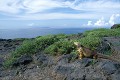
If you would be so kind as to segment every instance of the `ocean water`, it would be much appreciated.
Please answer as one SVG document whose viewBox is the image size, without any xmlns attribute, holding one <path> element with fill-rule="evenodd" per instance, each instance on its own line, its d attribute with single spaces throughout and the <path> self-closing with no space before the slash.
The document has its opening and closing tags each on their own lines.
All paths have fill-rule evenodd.
<svg viewBox="0 0 120 80">
<path fill-rule="evenodd" d="M 0 32 L 0 38 L 4 39 L 8 39 L 21 38 L 34 38 L 38 36 L 40 36 L 52 34 L 58 34 L 62 33 L 67 34 L 74 34 L 81 33 L 88 30 L 92 30 L 92 28 L 33 28 L 29 29 L 7 29 L 9 30 L 5 29 L 1 29 Z"/>
</svg>

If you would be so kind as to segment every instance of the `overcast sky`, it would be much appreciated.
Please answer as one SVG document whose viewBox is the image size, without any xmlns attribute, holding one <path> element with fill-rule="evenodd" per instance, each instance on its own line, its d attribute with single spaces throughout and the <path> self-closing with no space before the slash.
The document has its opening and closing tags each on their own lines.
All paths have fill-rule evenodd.
<svg viewBox="0 0 120 80">
<path fill-rule="evenodd" d="M 120 0 L 0 0 L 0 29 L 17 28 L 23 28 L 42 27 L 54 27 L 58 28 L 63 27 L 101 27 L 109 27 L 114 24 L 116 23 L 120 23 Z"/>
</svg>

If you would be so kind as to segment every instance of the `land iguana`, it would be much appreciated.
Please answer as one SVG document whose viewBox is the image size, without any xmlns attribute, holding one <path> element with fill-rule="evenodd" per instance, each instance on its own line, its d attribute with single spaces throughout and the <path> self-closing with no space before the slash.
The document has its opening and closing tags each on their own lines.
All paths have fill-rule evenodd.
<svg viewBox="0 0 120 80">
<path fill-rule="evenodd" d="M 89 49 L 89 48 L 84 47 L 84 46 L 79 44 L 78 42 L 74 42 L 74 46 L 75 44 L 77 46 L 77 50 L 79 53 L 79 58 L 82 59 L 85 57 L 90 58 L 96 59 L 100 58 L 107 59 L 117 62 L 119 62 L 120 64 L 120 62 L 114 59 L 109 56 L 99 53 L 97 51 Z"/>
</svg>

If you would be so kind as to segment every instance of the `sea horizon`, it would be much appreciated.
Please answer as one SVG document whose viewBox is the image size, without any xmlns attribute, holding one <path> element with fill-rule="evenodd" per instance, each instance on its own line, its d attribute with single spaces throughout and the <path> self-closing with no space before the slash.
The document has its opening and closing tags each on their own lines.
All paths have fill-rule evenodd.
<svg viewBox="0 0 120 80">
<path fill-rule="evenodd" d="M 52 28 L 48 27 L 42 28 L 43 27 L 39 28 L 30 28 L 26 29 L 28 28 L 24 29 L 0 29 L 0 38 L 3 39 L 8 39 L 23 38 L 34 38 L 38 36 L 50 35 L 55 34 L 73 34 L 82 33 L 88 30 L 97 29 L 95 28 Z"/>
</svg>

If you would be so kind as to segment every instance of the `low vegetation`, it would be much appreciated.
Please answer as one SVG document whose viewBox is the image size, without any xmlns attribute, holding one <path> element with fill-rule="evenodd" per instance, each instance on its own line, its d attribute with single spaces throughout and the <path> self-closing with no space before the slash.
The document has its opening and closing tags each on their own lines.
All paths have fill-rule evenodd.
<svg viewBox="0 0 120 80">
<path fill-rule="evenodd" d="M 45 53 L 54 55 L 61 54 L 68 54 L 74 51 L 75 50 L 75 46 L 74 46 L 73 42 L 67 41 L 59 41 L 51 45 L 44 50 Z"/>
<path fill-rule="evenodd" d="M 86 31 L 86 32 L 82 34 L 87 37 L 87 36 L 94 37 L 101 37 L 99 38 L 103 37 L 114 36 L 120 36 L 120 29 L 119 28 L 117 29 L 106 29 L 103 28 L 99 29 L 95 29 L 90 31 Z"/>
<path fill-rule="evenodd" d="M 77 41 L 81 42 L 79 43 L 94 50 L 95 49 L 97 48 L 97 45 L 98 47 L 101 42 L 101 38 L 104 37 L 116 36 L 120 36 L 120 28 L 118 29 L 106 29 L 102 28 L 100 29 L 96 29 L 84 32 L 83 35 L 84 36 L 86 36 L 78 40 Z"/>
<path fill-rule="evenodd" d="M 75 40 L 75 37 L 74 39 L 68 39 L 68 37 L 71 37 L 72 38 L 72 36 L 78 35 L 80 34 L 71 35 L 67 35 L 63 34 L 53 35 L 41 36 L 34 38 L 36 39 L 29 40 L 25 40 L 21 46 L 11 53 L 10 57 L 5 61 L 4 66 L 6 67 L 10 67 L 14 61 L 15 61 L 22 55 L 27 54 L 31 55 L 36 54 L 36 53 L 41 51 L 47 54 L 55 55 L 68 54 L 72 53 L 76 53 L 75 47 L 73 43 L 75 41 L 77 41 L 84 46 L 88 47 L 94 50 L 95 49 L 99 46 L 101 42 L 101 38 L 103 37 L 112 36 L 120 36 L 120 29 L 94 29 L 96 30 L 87 31 L 83 33 L 84 38 L 83 36 L 82 38 L 78 36 Z"/>
<path fill-rule="evenodd" d="M 84 45 L 84 46 L 92 49 L 93 50 L 94 50 L 98 47 L 101 42 L 101 38 L 97 37 L 94 37 L 89 36 L 76 40 L 77 41 L 82 45 Z"/>
<path fill-rule="evenodd" d="M 19 47 L 14 51 L 12 52 L 10 58 L 9 56 L 8 60 L 5 61 L 4 66 L 6 67 L 10 67 L 13 62 L 15 61 L 21 56 L 25 54 L 26 54 L 30 55 L 35 54 L 40 51 L 42 51 L 47 47 L 58 41 L 63 41 L 63 38 L 64 40 L 67 36 L 64 34 L 59 34 L 57 35 L 50 35 L 34 38 L 36 39 L 29 40 L 25 40 L 20 47 Z"/>
</svg>

